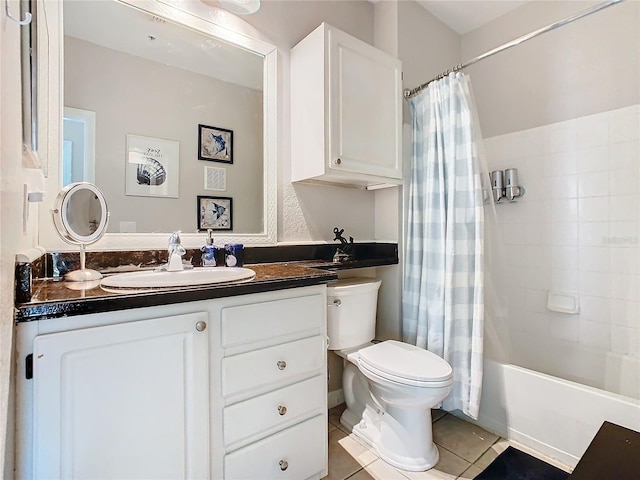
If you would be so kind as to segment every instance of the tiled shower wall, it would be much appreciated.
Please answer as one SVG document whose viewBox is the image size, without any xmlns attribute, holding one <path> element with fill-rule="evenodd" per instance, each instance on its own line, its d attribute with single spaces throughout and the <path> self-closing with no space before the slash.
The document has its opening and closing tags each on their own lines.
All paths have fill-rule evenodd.
<svg viewBox="0 0 640 480">
<path fill-rule="evenodd" d="M 498 204 L 496 208 L 503 247 L 504 272 L 491 272 L 501 276 L 511 340 L 511 362 L 521 366 L 629 396 L 640 397 L 640 161 L 639 132 L 640 105 L 629 107 L 485 139 L 485 146 L 489 170 L 518 168 L 520 184 L 526 188 L 526 195 L 515 203 Z M 580 314 L 557 313 L 547 309 L 547 297 L 549 292 L 579 294 Z"/>
</svg>

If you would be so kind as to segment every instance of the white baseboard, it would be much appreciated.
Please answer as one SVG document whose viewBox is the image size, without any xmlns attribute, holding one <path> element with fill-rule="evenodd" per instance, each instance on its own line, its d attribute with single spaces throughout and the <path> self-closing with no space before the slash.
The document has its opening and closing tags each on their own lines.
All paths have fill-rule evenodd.
<svg viewBox="0 0 640 480">
<path fill-rule="evenodd" d="M 328 409 L 335 407 L 343 403 L 344 403 L 345 399 L 344 398 L 344 394 L 342 389 L 339 389 L 334 391 L 328 392 Z"/>
</svg>

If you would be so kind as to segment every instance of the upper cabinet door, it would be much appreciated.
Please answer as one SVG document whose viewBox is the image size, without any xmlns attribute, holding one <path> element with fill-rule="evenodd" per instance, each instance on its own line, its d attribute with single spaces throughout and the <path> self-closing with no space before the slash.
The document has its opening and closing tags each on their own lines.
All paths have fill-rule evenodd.
<svg viewBox="0 0 640 480">
<path fill-rule="evenodd" d="M 291 50 L 291 122 L 292 182 L 321 182 L 363 187 L 402 184 L 401 143 L 402 103 L 401 62 L 388 54 L 327 24 L 323 23 Z"/>
<path fill-rule="evenodd" d="M 328 29 L 329 52 L 330 146 L 329 168 L 338 170 L 398 179 L 402 178 L 401 156 L 401 122 L 402 108 L 401 61 L 337 29 Z"/>
<path fill-rule="evenodd" d="M 208 320 L 207 313 L 193 313 L 176 316 L 42 335 L 34 339 L 34 478 L 121 478 L 152 479 L 209 478 L 209 344 L 207 331 L 199 331 Z"/>
</svg>

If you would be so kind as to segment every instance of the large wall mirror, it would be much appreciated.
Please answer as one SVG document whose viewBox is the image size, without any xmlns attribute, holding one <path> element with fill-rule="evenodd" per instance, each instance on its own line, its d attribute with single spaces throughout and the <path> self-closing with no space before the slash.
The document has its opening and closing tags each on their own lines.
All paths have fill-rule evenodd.
<svg viewBox="0 0 640 480">
<path fill-rule="evenodd" d="M 155 0 L 102 0 L 89 2 L 66 0 L 59 5 L 60 23 L 60 93 L 58 125 L 49 124 L 50 132 L 57 133 L 59 148 L 51 148 L 50 167 L 46 197 L 52 203 L 56 193 L 69 182 L 88 181 L 97 184 L 109 203 L 111 215 L 108 233 L 93 249 L 127 249 L 164 248 L 170 231 L 181 230 L 184 245 L 198 247 L 204 237 L 198 227 L 213 227 L 217 242 L 237 241 L 247 244 L 273 244 L 276 240 L 276 105 L 276 48 L 243 32 L 218 23 L 212 9 L 202 2 L 177 2 L 171 5 Z M 41 243 L 49 249 L 62 249 L 48 215 L 40 215 Z"/>
</svg>

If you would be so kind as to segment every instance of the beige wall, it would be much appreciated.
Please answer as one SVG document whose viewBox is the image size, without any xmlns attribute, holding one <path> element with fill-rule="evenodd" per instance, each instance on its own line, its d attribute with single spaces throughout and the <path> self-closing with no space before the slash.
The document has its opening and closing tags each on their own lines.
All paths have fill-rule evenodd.
<svg viewBox="0 0 640 480">
<path fill-rule="evenodd" d="M 461 48 L 461 36 L 428 12 L 416 2 L 410 1 L 399 1 L 398 54 L 403 63 L 403 82 L 404 88 L 412 89 L 426 82 L 460 62 Z M 410 123 L 409 113 L 405 102 L 404 123 Z"/>
<path fill-rule="evenodd" d="M 262 231 L 262 129 L 262 93 L 257 91 L 105 48 L 76 38 L 65 37 L 65 106 L 96 112 L 96 184 L 105 194 L 110 213 L 109 232 L 119 232 L 120 221 L 136 221 L 138 232 L 197 231 L 196 195 L 233 197 L 233 233 L 257 233 Z M 126 134 L 133 134 L 176 141 L 180 143 L 179 174 L 179 198 L 165 198 L 125 196 Z M 233 164 L 198 160 L 198 124 L 220 127 L 234 131 Z M 227 190 L 223 192 L 204 190 L 204 166 L 224 168 L 226 172 Z"/>
<path fill-rule="evenodd" d="M 374 46 L 379 49 L 393 56 L 398 57 L 399 39 L 398 30 L 399 26 L 398 17 L 398 12 L 399 6 L 397 2 L 388 2 L 376 2 L 374 10 Z"/>
<path fill-rule="evenodd" d="M 23 233 L 22 217 L 23 213 L 23 185 L 26 180 L 27 170 L 22 166 L 21 151 L 22 138 L 21 115 L 21 101 L 19 44 L 20 27 L 7 19 L 3 8 L 0 14 L 0 471 L 4 478 L 13 478 L 13 384 L 11 380 L 14 294 L 14 265 L 16 251 L 36 245 L 37 234 L 37 205 L 31 205 L 31 213 L 27 228 L 27 233 Z M 15 6 L 16 2 L 11 2 L 11 8 Z"/>
<path fill-rule="evenodd" d="M 466 70 L 471 76 L 484 137 L 490 137 L 637 104 L 640 93 L 640 39 L 638 35 L 638 25 L 640 21 L 640 1 L 628 1 L 613 6 L 482 61 Z M 522 35 L 583 10 L 599 2 L 585 1 L 533 1 L 462 37 L 462 58 L 466 60 Z"/>
</svg>

